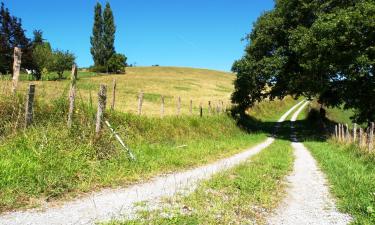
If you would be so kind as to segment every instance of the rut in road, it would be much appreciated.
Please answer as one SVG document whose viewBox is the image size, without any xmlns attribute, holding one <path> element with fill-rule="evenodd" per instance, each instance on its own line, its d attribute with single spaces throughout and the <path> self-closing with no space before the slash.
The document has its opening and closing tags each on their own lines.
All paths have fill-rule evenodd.
<svg viewBox="0 0 375 225">
<path fill-rule="evenodd" d="M 159 176 L 147 182 L 120 189 L 110 189 L 91 194 L 90 196 L 66 203 L 60 207 L 48 207 L 42 211 L 34 210 L 36 209 L 23 212 L 13 212 L 0 216 L 0 224 L 16 225 L 35 224 L 47 224 L 51 225 L 64 224 L 93 224 L 97 222 L 115 219 L 133 218 L 136 212 L 136 208 L 135 203 L 144 201 L 155 202 L 165 197 L 169 197 L 182 192 L 186 194 L 194 190 L 200 181 L 208 179 L 214 174 L 233 167 L 245 161 L 250 157 L 258 153 L 269 146 L 274 142 L 274 138 L 270 137 L 265 141 L 252 148 L 228 158 L 184 172 L 180 172 L 165 176 Z M 299 106 L 305 101 L 302 101 L 293 107 L 281 117 L 278 122 L 282 122 Z"/>
<path fill-rule="evenodd" d="M 293 173 L 286 179 L 290 185 L 290 186 L 287 192 L 287 196 L 282 203 L 273 216 L 268 220 L 268 224 L 273 225 L 293 225 L 297 224 L 304 225 L 341 225 L 348 224 L 351 220 L 350 216 L 341 213 L 336 209 L 334 200 L 330 195 L 325 176 L 319 169 L 315 160 L 305 146 L 297 141 L 296 132 L 292 136 L 292 147 L 294 148 L 295 156 L 295 160 Z M 295 132 L 293 122 L 295 122 L 301 111 L 310 103 L 306 102 L 296 111 L 291 120 L 293 133 Z"/>
</svg>

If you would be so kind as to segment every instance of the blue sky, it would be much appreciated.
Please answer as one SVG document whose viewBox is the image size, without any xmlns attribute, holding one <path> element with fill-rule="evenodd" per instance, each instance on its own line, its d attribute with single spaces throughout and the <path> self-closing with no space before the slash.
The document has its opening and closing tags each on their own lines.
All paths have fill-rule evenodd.
<svg viewBox="0 0 375 225">
<path fill-rule="evenodd" d="M 128 58 L 128 63 L 135 63 L 139 66 L 146 66 L 157 64 L 164 66 L 181 66 L 212 69 L 229 71 L 234 60 L 242 56 L 246 42 L 240 40 L 251 31 L 252 25 L 264 11 L 272 9 L 274 5 L 273 0 L 113 0 L 109 1 L 114 12 L 117 29 L 115 46 L 117 52 L 125 54 Z M 36 0 L 31 1 L 19 0 L 2 0 L 14 16 L 22 18 L 24 27 L 27 31 L 29 37 L 32 37 L 32 30 L 37 29 L 43 30 L 45 38 L 52 43 L 52 47 L 72 51 L 77 57 L 77 64 L 82 67 L 88 66 L 93 63 L 90 51 L 90 36 L 92 31 L 93 17 L 93 10 L 97 0 L 68 0 L 58 1 Z M 104 5 L 106 1 L 99 1 Z"/>
</svg>

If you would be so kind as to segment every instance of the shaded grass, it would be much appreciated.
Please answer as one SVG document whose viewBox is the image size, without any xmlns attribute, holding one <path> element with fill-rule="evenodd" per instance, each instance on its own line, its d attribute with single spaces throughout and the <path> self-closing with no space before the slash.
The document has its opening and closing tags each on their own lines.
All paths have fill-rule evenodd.
<svg viewBox="0 0 375 225">
<path fill-rule="evenodd" d="M 263 224 L 265 221 L 265 215 L 278 204 L 284 195 L 284 189 L 285 185 L 282 181 L 287 174 L 292 170 L 293 162 L 293 152 L 289 141 L 285 141 L 279 140 L 247 162 L 234 169 L 216 175 L 210 180 L 202 183 L 198 189 L 193 193 L 186 197 L 174 199 L 171 207 L 149 212 L 141 212 L 139 219 L 125 222 L 114 221 L 109 224 L 217 224 Z"/>
<path fill-rule="evenodd" d="M 326 111 L 326 116 L 329 120 L 334 121 L 338 123 L 347 124 L 351 127 L 353 123 L 351 119 L 350 119 L 353 115 L 354 117 L 354 112 L 351 110 L 345 110 L 341 108 L 327 108 Z"/>
</svg>

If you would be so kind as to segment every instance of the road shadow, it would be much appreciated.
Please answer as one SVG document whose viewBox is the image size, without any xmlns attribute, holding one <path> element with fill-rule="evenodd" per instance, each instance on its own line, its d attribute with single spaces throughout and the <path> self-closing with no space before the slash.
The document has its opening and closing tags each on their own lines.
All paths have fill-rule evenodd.
<svg viewBox="0 0 375 225">
<path fill-rule="evenodd" d="M 335 122 L 322 117 L 320 111 L 314 108 L 311 108 L 306 118 L 301 120 L 294 121 L 294 126 L 298 140 L 302 142 L 307 141 L 325 142 L 329 138 L 332 133 L 334 129 Z M 238 127 L 239 127 L 246 132 L 251 133 L 259 132 L 260 133 L 266 133 L 270 137 L 274 137 L 278 139 L 287 140 L 291 141 L 291 127 L 292 123 L 291 121 L 277 122 L 267 122 L 259 120 L 253 117 L 246 114 L 239 114 L 233 115 L 232 115 L 236 122 Z"/>
</svg>

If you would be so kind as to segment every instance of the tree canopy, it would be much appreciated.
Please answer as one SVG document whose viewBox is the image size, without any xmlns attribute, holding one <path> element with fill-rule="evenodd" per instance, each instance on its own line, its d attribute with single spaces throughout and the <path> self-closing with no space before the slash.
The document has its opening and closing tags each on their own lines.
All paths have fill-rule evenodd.
<svg viewBox="0 0 375 225">
<path fill-rule="evenodd" d="M 243 57 L 235 62 L 232 69 L 238 75 L 235 84 L 235 91 L 232 96 L 232 101 L 237 104 L 240 110 L 245 110 L 256 102 L 268 98 L 282 98 L 287 95 L 312 97 L 317 97 L 320 103 L 330 106 L 342 106 L 354 109 L 356 113 L 353 119 L 359 122 L 367 122 L 375 120 L 375 82 L 374 71 L 375 49 L 375 2 L 371 0 L 352 0 L 348 1 L 336 0 L 321 1 L 315 0 L 277 0 L 274 9 L 263 14 L 254 25 L 253 31 L 246 38 L 249 42 Z"/>
</svg>

